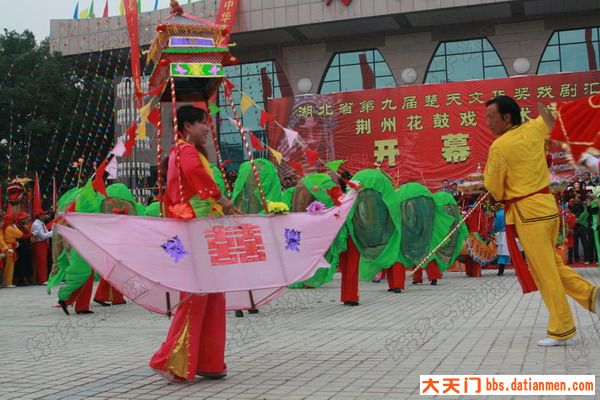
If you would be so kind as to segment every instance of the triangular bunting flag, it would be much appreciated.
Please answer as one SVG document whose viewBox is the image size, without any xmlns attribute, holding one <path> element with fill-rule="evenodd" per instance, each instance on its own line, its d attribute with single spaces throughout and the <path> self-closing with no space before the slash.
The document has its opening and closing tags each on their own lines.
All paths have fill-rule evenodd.
<svg viewBox="0 0 600 400">
<path fill-rule="evenodd" d="M 109 13 L 108 0 L 106 0 L 103 12 L 103 16 L 104 18 L 108 18 L 109 17 Z"/>
<path fill-rule="evenodd" d="M 283 128 L 287 140 L 288 146 L 290 149 L 292 147 L 298 135 L 298 132 L 295 131 L 287 128 Z"/>
<path fill-rule="evenodd" d="M 253 100 L 248 96 L 244 93 L 242 93 L 241 97 L 240 106 L 242 113 L 246 113 L 246 112 L 251 106 L 255 104 L 254 100 Z"/>
<path fill-rule="evenodd" d="M 125 153 L 126 150 L 125 147 L 124 143 L 119 141 L 110 152 L 110 154 L 113 154 L 117 156 L 122 157 Z"/>
<path fill-rule="evenodd" d="M 274 158 L 275 158 L 278 165 L 281 164 L 282 158 L 282 154 L 274 149 L 269 147 L 269 150 L 272 154 Z"/>
<path fill-rule="evenodd" d="M 255 136 L 251 131 L 250 133 L 249 133 L 252 146 L 255 150 L 264 151 L 266 151 L 266 149 L 262 143 L 261 142 L 259 138 Z"/>
<path fill-rule="evenodd" d="M 138 126 L 136 130 L 136 134 L 135 135 L 137 140 L 143 140 L 145 139 L 147 135 L 146 122 L 141 122 Z"/>
<path fill-rule="evenodd" d="M 141 108 L 139 112 L 140 116 L 140 123 L 136 132 L 136 138 L 142 140 L 146 138 L 146 124 L 148 120 L 148 116 L 150 113 L 152 104 L 149 102 Z"/>
<path fill-rule="evenodd" d="M 314 166 L 319 158 L 319 154 L 318 152 L 307 147 L 304 150 L 307 160 L 308 165 L 313 166 Z"/>
<path fill-rule="evenodd" d="M 266 124 L 270 122 L 274 122 L 275 121 L 275 117 L 271 114 L 263 110 L 261 111 L 260 120 L 260 126 L 263 128 L 265 128 Z"/>
<path fill-rule="evenodd" d="M 215 104 L 211 102 L 209 102 L 208 105 L 210 114 L 213 115 L 215 115 L 220 112 L 220 108 Z"/>
<path fill-rule="evenodd" d="M 108 197 L 106 190 L 104 179 L 104 173 L 106 169 L 108 161 L 107 159 L 104 159 L 102 163 L 97 167 L 92 185 L 95 191 L 102 194 L 106 197 Z"/>
<path fill-rule="evenodd" d="M 146 96 L 159 96 L 163 91 L 165 87 L 166 83 L 166 81 L 155 88 L 143 94 L 144 98 Z"/>
<path fill-rule="evenodd" d="M 345 160 L 333 160 L 335 161 L 328 162 L 327 161 L 326 166 L 332 171 L 337 173 L 340 167 L 344 162 L 345 164 Z"/>
<path fill-rule="evenodd" d="M 125 152 L 124 156 L 127 157 L 131 155 L 132 150 L 135 145 L 135 142 L 137 125 L 135 122 L 127 129 L 127 140 L 125 144 Z"/>
<path fill-rule="evenodd" d="M 149 114 L 148 117 L 148 121 L 152 123 L 157 129 L 161 120 L 160 106 L 153 108 L 152 110 Z"/>
<path fill-rule="evenodd" d="M 288 161 L 288 165 L 301 177 L 305 176 L 304 175 L 304 173 L 303 168 L 301 163 L 296 161 Z"/>
<path fill-rule="evenodd" d="M 108 175 L 107 179 L 116 179 L 118 176 L 118 165 L 117 158 L 113 157 L 111 161 L 108 164 L 106 168 L 106 173 L 107 171 Z"/>
<path fill-rule="evenodd" d="M 229 79 L 225 78 L 223 80 L 224 84 L 225 92 L 230 95 L 235 86 Z"/>
</svg>

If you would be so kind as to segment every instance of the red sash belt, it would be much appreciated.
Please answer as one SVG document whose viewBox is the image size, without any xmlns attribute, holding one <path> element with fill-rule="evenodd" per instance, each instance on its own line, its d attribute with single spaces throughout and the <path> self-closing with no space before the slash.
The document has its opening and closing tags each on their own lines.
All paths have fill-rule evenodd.
<svg viewBox="0 0 600 400">
<path fill-rule="evenodd" d="M 518 236 L 514 224 L 506 224 L 506 234 L 507 244 L 512 262 L 515 268 L 516 275 L 521 286 L 524 294 L 527 293 L 537 291 L 537 287 L 533 278 L 518 247 L 516 240 Z M 505 211 L 505 219 L 508 214 L 509 209 L 512 204 L 529 197 L 539 194 L 549 194 L 550 192 L 549 188 L 545 187 L 534 193 L 521 197 L 505 201 L 504 209 Z"/>
</svg>

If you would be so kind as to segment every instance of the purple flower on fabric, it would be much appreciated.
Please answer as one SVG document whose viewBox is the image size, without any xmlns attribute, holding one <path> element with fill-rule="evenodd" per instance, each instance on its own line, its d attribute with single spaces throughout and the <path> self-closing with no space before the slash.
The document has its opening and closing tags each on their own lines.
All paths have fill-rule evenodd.
<svg viewBox="0 0 600 400">
<path fill-rule="evenodd" d="M 300 252 L 301 232 L 293 229 L 290 229 L 286 228 L 285 231 L 286 250 L 297 251 L 295 252 Z"/>
<path fill-rule="evenodd" d="M 306 211 L 310 214 L 319 214 L 325 211 L 326 209 L 325 205 L 317 200 L 314 200 L 306 209 Z"/>
<path fill-rule="evenodd" d="M 176 235 L 165 243 L 161 245 L 165 253 L 171 257 L 176 263 L 180 262 L 184 257 L 190 254 L 185 250 L 182 242 L 180 238 Z"/>
</svg>

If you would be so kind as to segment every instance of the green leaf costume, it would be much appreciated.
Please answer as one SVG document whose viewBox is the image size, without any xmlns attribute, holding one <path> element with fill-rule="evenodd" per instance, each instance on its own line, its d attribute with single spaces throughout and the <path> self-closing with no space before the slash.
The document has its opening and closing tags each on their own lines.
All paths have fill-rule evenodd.
<svg viewBox="0 0 600 400">
<path fill-rule="evenodd" d="M 454 262 L 458 256 L 468 235 L 468 227 L 463 223 L 440 248 L 435 254 L 435 259 L 441 271 L 447 270 Z M 462 219 L 462 214 L 454 198 L 450 193 L 444 192 L 436 192 L 433 196 L 437 209 L 452 218 L 451 224 L 446 231 L 446 228 L 434 230 L 433 238 L 434 246 L 437 246 L 447 235 L 444 231 L 450 232 Z"/>
<path fill-rule="evenodd" d="M 359 276 L 363 280 L 371 280 L 378 272 L 393 265 L 398 259 L 399 235 L 393 221 L 394 215 L 399 213 L 398 208 L 393 206 L 394 196 L 394 188 L 388 177 L 379 170 L 368 169 L 359 171 L 352 179 L 363 186 L 347 218 L 346 226 L 360 254 Z"/>
<path fill-rule="evenodd" d="M 242 214 L 255 214 L 264 213 L 262 204 L 256 180 L 253 174 L 250 162 L 247 161 L 241 164 L 238 175 L 234 187 L 232 197 L 232 201 Z M 255 160 L 255 165 L 258 172 L 265 196 L 268 201 L 277 202 L 281 201 L 281 184 L 275 167 L 269 160 L 259 158 Z"/>
<path fill-rule="evenodd" d="M 299 183 L 293 193 L 293 197 L 290 202 L 292 212 L 305 212 L 307 207 L 316 200 L 324 204 L 327 209 L 335 205 L 327 190 L 337 186 L 329 175 L 321 173 L 316 173 L 304 177 Z M 318 268 L 313 276 L 308 280 L 290 285 L 290 288 L 301 288 L 305 286 L 316 288 L 320 287 L 325 284 L 331 282 L 339 264 L 339 254 L 347 249 L 347 229 L 343 226 L 324 257 L 331 266 L 324 268 Z"/>
</svg>

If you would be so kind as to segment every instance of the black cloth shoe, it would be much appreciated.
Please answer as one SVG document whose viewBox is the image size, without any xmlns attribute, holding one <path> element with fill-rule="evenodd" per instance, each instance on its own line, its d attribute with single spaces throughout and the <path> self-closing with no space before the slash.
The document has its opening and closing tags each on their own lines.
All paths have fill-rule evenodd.
<svg viewBox="0 0 600 400">
<path fill-rule="evenodd" d="M 211 373 L 197 372 L 196 375 L 197 376 L 203 377 L 210 380 L 217 380 L 225 378 L 227 375 L 227 371 L 225 371 L 221 373 Z"/>
<path fill-rule="evenodd" d="M 257 309 L 252 309 L 248 310 L 248 313 L 251 314 L 258 314 L 259 312 L 259 310 Z"/>
<path fill-rule="evenodd" d="M 432 280 L 430 284 L 434 286 L 438 285 L 437 284 L 437 279 L 433 279 L 435 280 Z"/>
<path fill-rule="evenodd" d="M 355 301 L 347 301 L 343 303 L 344 305 L 353 306 L 358 306 L 359 304 L 359 302 Z"/>
<path fill-rule="evenodd" d="M 386 291 L 396 293 L 401 293 L 402 289 L 398 288 L 391 288 Z"/>
<path fill-rule="evenodd" d="M 58 300 L 58 304 L 59 304 L 66 315 L 70 315 L 69 311 L 68 310 L 68 306 L 66 302 L 62 300 Z"/>
<path fill-rule="evenodd" d="M 76 314 L 93 314 L 94 312 L 90 310 L 86 310 L 82 311 L 76 311 Z"/>
<path fill-rule="evenodd" d="M 99 300 L 94 299 L 93 301 L 98 304 L 104 307 L 112 306 L 111 305 L 111 304 L 107 302 Z"/>
<path fill-rule="evenodd" d="M 244 317 L 244 314 L 242 310 L 236 310 L 235 312 L 235 316 L 239 318 Z"/>
</svg>

